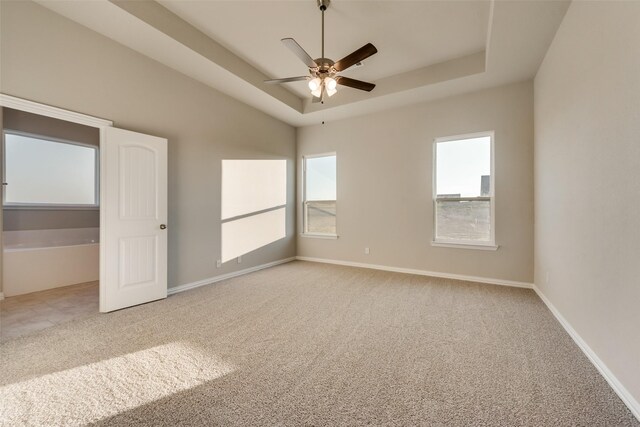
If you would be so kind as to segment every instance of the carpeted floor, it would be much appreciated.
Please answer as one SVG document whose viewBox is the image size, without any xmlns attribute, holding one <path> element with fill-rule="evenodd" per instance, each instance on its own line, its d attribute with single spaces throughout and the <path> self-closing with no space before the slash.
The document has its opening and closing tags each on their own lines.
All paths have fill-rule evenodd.
<svg viewBox="0 0 640 427">
<path fill-rule="evenodd" d="M 166 300 L 55 326 L 36 334 L 2 343 L 0 378 L 0 419 L 3 425 L 307 425 L 550 426 L 635 426 L 639 424 L 533 292 L 528 290 L 304 262 L 294 262 L 172 296 Z"/>
</svg>

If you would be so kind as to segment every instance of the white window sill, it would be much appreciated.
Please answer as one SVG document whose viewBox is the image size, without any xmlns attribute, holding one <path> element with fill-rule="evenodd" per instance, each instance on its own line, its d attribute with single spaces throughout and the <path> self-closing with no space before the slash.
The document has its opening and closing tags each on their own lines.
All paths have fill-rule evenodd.
<svg viewBox="0 0 640 427">
<path fill-rule="evenodd" d="M 4 205 L 2 209 L 9 210 L 93 210 L 97 211 L 100 210 L 100 207 L 95 205 L 28 205 Z"/>
<path fill-rule="evenodd" d="M 303 237 L 311 238 L 326 239 L 338 239 L 339 236 L 334 234 L 323 234 L 305 233 L 301 233 L 300 236 Z"/>
<path fill-rule="evenodd" d="M 463 243 L 459 243 L 443 242 L 432 241 L 430 246 L 441 247 L 451 248 L 468 249 L 481 250 L 492 251 L 496 251 L 499 247 L 498 245 L 486 244 Z"/>
</svg>

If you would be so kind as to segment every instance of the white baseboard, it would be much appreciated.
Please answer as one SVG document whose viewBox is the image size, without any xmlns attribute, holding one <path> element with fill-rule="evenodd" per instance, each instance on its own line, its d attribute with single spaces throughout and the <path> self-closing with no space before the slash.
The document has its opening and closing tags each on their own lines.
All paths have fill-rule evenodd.
<svg viewBox="0 0 640 427">
<path fill-rule="evenodd" d="M 457 280 L 515 287 L 533 289 L 533 284 L 531 283 L 507 280 L 465 275 L 445 273 L 414 269 L 403 268 L 380 265 L 328 259 L 301 256 L 297 256 L 296 259 L 304 261 L 316 262 L 340 265 L 364 268 L 403 273 Z"/>
<path fill-rule="evenodd" d="M 606 365 L 589 346 L 582 338 L 545 295 L 541 291 L 534 283 L 533 288 L 536 293 L 552 313 L 582 351 L 605 379 L 614 391 L 625 404 L 636 418 L 640 421 L 640 404 L 622 384 Z"/>
<path fill-rule="evenodd" d="M 170 295 L 185 291 L 206 285 L 215 283 L 224 280 L 247 274 L 264 269 L 289 262 L 294 261 L 296 257 L 292 257 L 284 259 L 260 265 L 237 271 L 189 283 L 173 287 L 168 288 L 167 294 Z"/>
<path fill-rule="evenodd" d="M 3 300 L 4 300 L 5 296 L 4 298 L 4 293 L 2 292 L 0 292 L 0 301 Z"/>
</svg>

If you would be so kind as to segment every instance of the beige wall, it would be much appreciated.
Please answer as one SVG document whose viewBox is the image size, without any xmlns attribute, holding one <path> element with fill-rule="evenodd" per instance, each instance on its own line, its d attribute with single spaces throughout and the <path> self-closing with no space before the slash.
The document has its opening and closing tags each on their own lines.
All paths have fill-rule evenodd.
<svg viewBox="0 0 640 427">
<path fill-rule="evenodd" d="M 112 120 L 117 127 L 169 138 L 169 286 L 180 285 L 295 255 L 294 220 L 295 177 L 294 173 L 295 129 L 83 27 L 31 2 L 1 2 L 1 91 L 8 94 Z M 287 237 L 268 246 L 243 256 L 242 264 L 230 262 L 217 269 L 214 262 L 220 257 L 220 195 L 221 159 L 288 159 L 288 198 Z"/>
<path fill-rule="evenodd" d="M 28 209 L 5 208 L 3 214 L 3 231 L 73 228 L 99 227 L 99 209 L 84 210 Z M 99 130 L 95 128 L 13 109 L 2 107 L 4 120 L 2 129 L 23 132 L 99 146 L 100 142 Z"/>
<path fill-rule="evenodd" d="M 533 87 L 530 81 L 356 118 L 298 129 L 298 162 L 303 155 L 337 151 L 337 219 L 339 239 L 329 240 L 298 237 L 298 255 L 304 256 L 482 277 L 531 283 L 533 278 Z M 487 251 L 434 247 L 430 245 L 433 235 L 432 182 L 432 144 L 435 137 L 495 130 L 496 241 L 500 248 L 496 251 Z M 302 229 L 301 212 L 298 219 L 298 230 Z M 370 247 L 370 255 L 364 255 L 364 247 Z"/>
<path fill-rule="evenodd" d="M 640 399 L 640 168 L 640 2 L 573 2 L 535 79 L 535 196 L 536 210 L 535 249 L 535 283 L 598 356 L 636 399 Z"/>
</svg>

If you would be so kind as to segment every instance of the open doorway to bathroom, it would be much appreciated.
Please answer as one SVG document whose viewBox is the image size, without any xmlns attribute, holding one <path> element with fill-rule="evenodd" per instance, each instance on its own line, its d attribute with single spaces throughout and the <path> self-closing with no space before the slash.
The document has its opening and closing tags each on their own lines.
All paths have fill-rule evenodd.
<svg viewBox="0 0 640 427">
<path fill-rule="evenodd" d="M 0 303 L 0 339 L 11 338 L 98 312 L 99 294 L 99 230 L 100 218 L 99 195 L 99 158 L 100 132 L 98 128 L 4 107 L 2 111 L 2 142 L 3 182 L 2 278 L 4 299 Z"/>
</svg>

